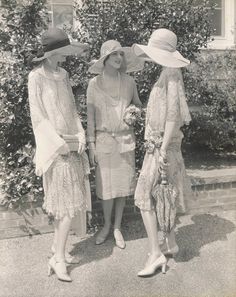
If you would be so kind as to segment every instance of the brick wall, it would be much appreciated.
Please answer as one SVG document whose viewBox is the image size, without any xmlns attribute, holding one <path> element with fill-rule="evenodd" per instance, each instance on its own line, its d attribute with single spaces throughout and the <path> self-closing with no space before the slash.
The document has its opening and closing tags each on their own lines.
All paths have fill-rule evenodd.
<svg viewBox="0 0 236 297">
<path fill-rule="evenodd" d="M 236 166 L 235 168 L 219 170 L 200 171 L 196 170 L 188 170 L 188 174 L 191 178 L 193 194 L 191 198 L 187 201 L 188 213 L 197 213 L 236 209 Z M 25 236 L 29 234 L 37 234 L 49 232 L 53 231 L 53 226 L 50 224 L 47 216 L 40 207 L 32 207 L 34 208 L 29 208 L 20 213 L 0 208 L 0 239 L 21 236 Z M 126 205 L 124 213 L 124 219 L 131 219 L 140 217 L 140 213 L 138 208 L 134 206 L 133 197 L 128 197 L 126 201 Z M 93 201 L 93 218 L 92 222 L 97 225 L 102 224 L 103 220 L 101 203 L 96 197 Z"/>
</svg>

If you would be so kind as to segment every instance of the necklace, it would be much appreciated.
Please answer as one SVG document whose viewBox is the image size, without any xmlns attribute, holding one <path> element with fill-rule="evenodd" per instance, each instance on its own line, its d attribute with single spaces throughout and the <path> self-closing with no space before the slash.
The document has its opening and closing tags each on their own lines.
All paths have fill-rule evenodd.
<svg viewBox="0 0 236 297">
<path fill-rule="evenodd" d="M 117 106 L 119 104 L 120 100 L 120 96 L 121 82 L 121 77 L 119 71 L 118 73 L 118 87 L 117 92 L 113 95 L 107 92 L 107 91 L 104 87 L 104 83 L 103 83 L 103 87 L 102 89 L 104 93 L 105 93 L 107 98 L 106 97 L 106 102 L 108 105 Z M 103 74 L 103 80 L 104 82 L 104 72 Z"/>
</svg>

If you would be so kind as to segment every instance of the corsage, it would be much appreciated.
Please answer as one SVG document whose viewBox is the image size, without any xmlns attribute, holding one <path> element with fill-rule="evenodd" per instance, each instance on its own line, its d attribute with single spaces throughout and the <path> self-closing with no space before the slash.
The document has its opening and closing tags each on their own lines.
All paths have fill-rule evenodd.
<svg viewBox="0 0 236 297">
<path fill-rule="evenodd" d="M 126 124 L 130 126 L 134 126 L 136 122 L 140 120 L 141 118 L 141 109 L 135 106 L 135 105 L 131 105 L 127 107 L 124 113 L 124 115 L 123 119 Z"/>
</svg>

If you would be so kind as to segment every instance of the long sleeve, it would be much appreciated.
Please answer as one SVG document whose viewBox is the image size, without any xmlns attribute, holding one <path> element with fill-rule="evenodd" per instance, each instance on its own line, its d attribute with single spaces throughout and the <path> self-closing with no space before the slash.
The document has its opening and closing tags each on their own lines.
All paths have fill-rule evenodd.
<svg viewBox="0 0 236 297">
<path fill-rule="evenodd" d="M 34 131 L 40 123 L 41 122 L 47 118 L 46 112 L 43 106 L 41 98 L 42 97 L 41 90 L 39 83 L 39 79 L 40 79 L 37 75 L 37 74 L 30 73 L 28 81 L 28 96 L 29 100 L 30 112 L 33 129 Z"/>
<path fill-rule="evenodd" d="M 88 86 L 87 93 L 87 138 L 88 142 L 95 142 L 95 113 L 94 98 L 93 86 L 92 81 L 90 81 Z"/>
<path fill-rule="evenodd" d="M 40 88 L 41 84 L 39 84 L 40 78 L 36 73 L 30 73 L 28 83 L 28 91 L 29 97 L 30 111 L 32 122 L 36 143 L 36 153 L 35 157 L 36 169 L 36 174 L 40 176 L 41 175 L 46 172 L 55 159 L 59 154 L 59 149 L 66 143 L 57 133 L 50 121 L 48 120 L 46 112 L 42 99 L 41 89 Z"/>
<path fill-rule="evenodd" d="M 73 109 L 73 115 L 75 119 L 78 131 L 77 135 L 80 142 L 85 144 L 86 142 L 85 132 L 81 123 L 81 121 L 77 112 L 77 110 L 74 96 L 71 85 L 70 83 L 68 73 L 66 76 L 67 86 L 70 93 L 71 101 L 72 99 Z"/>
</svg>

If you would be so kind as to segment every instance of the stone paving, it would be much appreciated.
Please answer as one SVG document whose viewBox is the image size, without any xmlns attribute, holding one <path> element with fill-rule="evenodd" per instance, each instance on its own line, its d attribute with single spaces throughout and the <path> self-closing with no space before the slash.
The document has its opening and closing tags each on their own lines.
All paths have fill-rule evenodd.
<svg viewBox="0 0 236 297">
<path fill-rule="evenodd" d="M 47 278 L 47 264 L 50 246 L 52 239 L 52 234 L 37 235 L 31 238 L 27 237 L 0 240 L 0 281 L 1 285 L 0 296 L 5 297 L 117 297 L 232 297 L 236 295 L 236 212 L 232 210 L 212 213 L 188 215 L 180 217 L 177 227 L 177 239 L 180 249 L 179 254 L 169 260 L 167 273 L 163 276 L 159 271 L 153 276 L 145 279 L 137 277 L 137 273 L 144 265 L 148 251 L 146 234 L 141 220 L 125 221 L 123 228 L 127 244 L 126 250 L 121 250 L 114 246 L 114 241 L 111 235 L 107 241 L 101 246 L 95 246 L 93 235 L 81 240 L 71 234 L 69 240 L 69 246 L 71 253 L 81 256 L 80 264 L 68 267 L 73 279 L 73 283 L 64 283 L 57 280 L 55 274 Z"/>
</svg>

